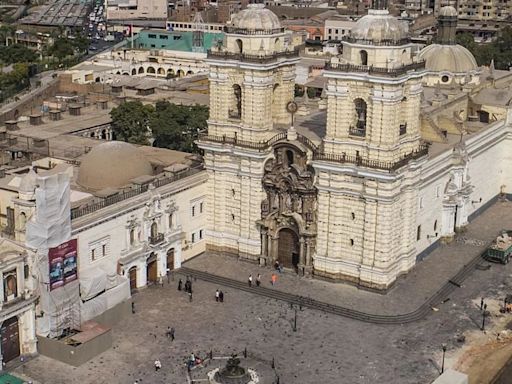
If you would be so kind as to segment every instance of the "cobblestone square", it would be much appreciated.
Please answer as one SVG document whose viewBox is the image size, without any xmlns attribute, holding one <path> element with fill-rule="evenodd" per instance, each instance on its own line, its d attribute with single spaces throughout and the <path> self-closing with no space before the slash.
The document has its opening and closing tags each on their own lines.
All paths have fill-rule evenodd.
<svg viewBox="0 0 512 384">
<path fill-rule="evenodd" d="M 455 339 L 464 332 L 478 330 L 481 323 L 481 314 L 475 303 L 480 297 L 499 298 L 512 291 L 511 265 L 492 264 L 489 270 L 476 269 L 465 282 L 423 320 L 409 324 L 389 325 L 370 324 L 305 308 L 297 311 L 297 332 L 292 331 L 295 311 L 288 303 L 198 280 L 193 283 L 193 301 L 182 291 L 177 290 L 179 274 L 170 283 L 145 289 L 134 296 L 136 313 L 121 320 L 113 329 L 113 348 L 76 368 L 39 356 L 15 370 L 41 383 L 55 384 L 118 383 L 187 383 L 185 362 L 192 351 L 203 358 L 212 350 L 214 356 L 227 356 L 232 353 L 241 353 L 246 347 L 249 354 L 265 364 L 274 358 L 281 384 L 346 383 L 416 384 L 429 383 L 438 376 L 441 362 L 441 344 L 448 343 L 446 367 L 454 363 L 450 358 L 462 344 Z M 395 314 L 410 311 L 428 297 L 459 268 L 483 249 L 482 242 L 460 241 L 437 249 L 386 295 L 360 290 L 353 286 L 299 278 L 287 273 L 280 275 L 276 289 L 291 293 L 308 295 L 316 299 L 371 313 Z M 488 242 L 502 228 L 512 228 L 512 202 L 497 202 L 470 225 L 464 237 Z M 191 268 L 203 269 L 245 282 L 249 273 L 263 275 L 263 284 L 268 287 L 271 270 L 235 260 L 208 259 L 203 255 L 184 265 Z M 226 293 L 224 303 L 215 302 L 215 291 L 218 287 Z M 176 329 L 176 341 L 170 341 L 165 334 L 169 325 Z M 162 369 L 156 373 L 153 364 L 155 358 L 161 361 Z M 490 325 L 499 313 L 491 307 Z"/>
</svg>

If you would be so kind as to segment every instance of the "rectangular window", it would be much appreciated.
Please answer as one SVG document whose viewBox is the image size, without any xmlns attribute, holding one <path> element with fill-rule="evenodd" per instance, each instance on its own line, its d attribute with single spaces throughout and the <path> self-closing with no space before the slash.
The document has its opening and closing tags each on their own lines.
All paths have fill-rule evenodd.
<svg viewBox="0 0 512 384">
<path fill-rule="evenodd" d="M 102 247 L 102 256 L 106 256 L 106 244 L 103 244 Z"/>
<path fill-rule="evenodd" d="M 156 38 L 156 34 L 148 34 L 148 38 Z"/>
<path fill-rule="evenodd" d="M 173 36 L 173 40 L 181 40 L 181 37 L 183 36 L 177 35 L 179 36 L 174 35 L 176 36 Z"/>
<path fill-rule="evenodd" d="M 199 239 L 202 239 L 203 237 L 203 232 L 202 228 L 199 232 Z"/>
<path fill-rule="evenodd" d="M 421 238 L 421 226 L 420 224 L 417 228 L 417 240 L 418 242 Z"/>
<path fill-rule="evenodd" d="M 91 257 L 92 261 L 96 260 L 95 251 L 95 249 L 92 249 L 91 252 Z"/>
<path fill-rule="evenodd" d="M 192 217 L 195 217 L 195 206 L 194 204 L 191 208 L 191 213 Z"/>
<path fill-rule="evenodd" d="M 168 40 L 168 36 L 166 35 L 159 35 L 160 40 L 161 39 Z"/>
<path fill-rule="evenodd" d="M 200 213 L 203 213 L 203 202 L 201 202 L 200 205 L 200 210 L 199 208 Z"/>
<path fill-rule="evenodd" d="M 191 242 L 194 243 L 195 243 L 196 239 L 195 233 L 192 233 L 191 238 Z"/>
<path fill-rule="evenodd" d="M 436 189 L 436 197 L 439 198 L 440 196 L 440 186 L 437 186 Z"/>
</svg>

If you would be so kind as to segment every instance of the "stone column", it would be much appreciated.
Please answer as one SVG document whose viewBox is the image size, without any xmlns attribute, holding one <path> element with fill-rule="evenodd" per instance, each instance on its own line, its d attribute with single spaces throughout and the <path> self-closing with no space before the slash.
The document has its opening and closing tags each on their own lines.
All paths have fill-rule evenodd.
<svg viewBox="0 0 512 384">
<path fill-rule="evenodd" d="M 299 241 L 300 245 L 299 254 L 299 265 L 298 263 L 299 273 L 301 273 L 303 276 L 305 273 L 304 267 L 305 265 L 305 242 L 303 237 L 301 237 Z"/>
</svg>

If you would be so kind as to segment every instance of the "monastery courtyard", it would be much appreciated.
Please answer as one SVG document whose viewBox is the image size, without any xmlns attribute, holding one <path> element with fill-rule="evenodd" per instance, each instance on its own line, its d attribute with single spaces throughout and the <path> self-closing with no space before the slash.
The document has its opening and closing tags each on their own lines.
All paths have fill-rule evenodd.
<svg viewBox="0 0 512 384">
<path fill-rule="evenodd" d="M 462 286 L 451 293 L 448 300 L 433 309 L 424 320 L 402 325 L 374 325 L 306 308 L 297 312 L 297 331 L 293 331 L 294 310 L 288 303 L 198 280 L 193 283 L 193 301 L 183 292 L 176 291 L 179 275 L 169 284 L 144 289 L 134 296 L 136 312 L 119 322 L 113 329 L 113 348 L 81 366 L 76 368 L 40 356 L 17 368 L 14 373 L 24 374 L 36 382 L 52 384 L 121 383 L 187 383 L 185 362 L 192 351 L 203 357 L 212 349 L 214 356 L 226 356 L 235 351 L 240 353 L 247 347 L 248 354 L 270 363 L 273 356 L 280 384 L 349 383 L 411 384 L 430 383 L 439 375 L 443 342 L 447 344 L 446 366 L 468 372 L 488 365 L 478 349 L 491 351 L 484 346 L 494 343 L 494 349 L 500 349 L 504 344 L 496 345 L 497 333 L 512 321 L 512 314 L 499 314 L 498 307 L 505 294 L 512 294 L 512 265 L 491 264 L 490 269 L 476 268 Z M 410 312 L 417 308 L 468 261 L 480 253 L 501 228 L 512 228 L 512 202 L 498 201 L 470 224 L 462 239 L 438 248 L 384 296 L 344 284 L 334 284 L 297 277 L 288 272 L 279 276 L 275 289 L 310 297 L 318 300 L 369 313 L 390 315 Z M 254 277 L 261 272 L 264 286 L 269 287 L 271 270 L 220 256 L 202 255 L 184 265 L 189 268 L 200 269 L 244 281 L 251 272 Z M 478 307 L 481 297 L 485 297 L 490 313 L 485 333 L 480 330 L 482 315 Z M 217 287 L 225 292 L 225 303 L 215 303 L 214 295 Z M 172 342 L 164 335 L 169 325 L 176 329 L 176 340 Z M 156 358 L 162 362 L 162 369 L 156 373 L 152 364 Z M 478 359 L 480 363 L 476 369 L 472 363 Z M 501 332 L 502 341 L 508 336 Z M 263 384 L 273 384 L 273 379 Z"/>
</svg>

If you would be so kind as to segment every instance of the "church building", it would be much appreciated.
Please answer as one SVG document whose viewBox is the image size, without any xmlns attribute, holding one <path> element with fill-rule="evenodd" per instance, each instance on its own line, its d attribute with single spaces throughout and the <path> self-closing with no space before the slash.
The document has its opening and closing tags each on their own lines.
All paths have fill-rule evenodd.
<svg viewBox="0 0 512 384">
<path fill-rule="evenodd" d="M 343 42 L 343 53 L 332 58 L 325 67 L 327 110 L 301 119 L 296 114 L 301 107 L 294 102 L 294 82 L 298 51 L 276 15 L 261 4 L 252 4 L 235 16 L 227 28 L 224 42 L 207 53 L 210 70 L 210 115 L 208 131 L 197 143 L 204 151 L 204 162 L 208 173 L 206 242 L 208 251 L 227 253 L 265 265 L 273 265 L 276 261 L 299 274 L 349 282 L 384 291 L 442 242 L 449 242 L 476 215 L 509 190 L 511 159 L 506 150 L 510 137 L 512 116 L 510 109 L 512 72 L 479 68 L 470 52 L 455 43 L 456 13 L 451 6 L 440 11 L 438 41 L 420 51 L 411 41 L 407 25 L 388 13 L 386 0 L 374 0 L 368 14 L 360 19 Z"/>
</svg>

